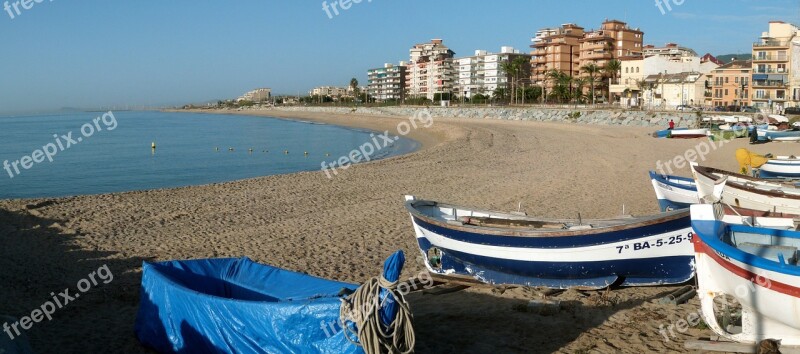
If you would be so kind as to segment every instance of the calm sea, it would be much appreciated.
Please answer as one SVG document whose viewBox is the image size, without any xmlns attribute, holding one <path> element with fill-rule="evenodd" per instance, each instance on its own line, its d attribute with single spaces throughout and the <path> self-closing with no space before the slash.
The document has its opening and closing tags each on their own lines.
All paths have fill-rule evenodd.
<svg viewBox="0 0 800 354">
<path fill-rule="evenodd" d="M 101 113 L 74 113 L 59 115 L 15 117 L 0 117 L 0 163 L 8 161 L 0 172 L 0 199 L 67 196 L 188 186 L 304 171 L 320 170 L 322 161 L 331 162 L 372 140 L 369 132 L 335 126 L 267 118 L 226 115 L 150 112 L 116 112 L 103 118 Z M 419 146 L 416 142 L 408 139 L 400 139 L 376 152 L 371 158 L 383 158 L 413 151 Z M 50 162 L 45 153 L 57 151 Z M 23 161 L 23 156 L 31 156 L 30 160 Z M 42 150 L 42 154 L 32 154 L 37 150 Z M 154 141 L 157 149 L 150 149 Z"/>
</svg>

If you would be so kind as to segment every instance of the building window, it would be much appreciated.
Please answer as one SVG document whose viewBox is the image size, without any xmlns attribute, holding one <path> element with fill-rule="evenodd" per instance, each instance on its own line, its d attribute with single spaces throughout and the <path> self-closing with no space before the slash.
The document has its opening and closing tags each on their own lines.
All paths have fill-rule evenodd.
<svg viewBox="0 0 800 354">
<path fill-rule="evenodd" d="M 739 82 L 739 77 L 735 77 L 735 83 L 738 84 Z"/>
<path fill-rule="evenodd" d="M 729 83 L 729 77 L 725 77 L 724 79 L 724 83 L 727 84 Z"/>
<path fill-rule="evenodd" d="M 786 64 L 778 64 L 777 67 L 777 72 L 782 73 L 786 72 Z"/>
<path fill-rule="evenodd" d="M 724 89 L 724 94 L 726 97 L 729 93 L 728 89 Z"/>
<path fill-rule="evenodd" d="M 785 90 L 777 90 L 776 93 L 776 99 L 785 99 Z"/>
<path fill-rule="evenodd" d="M 639 67 L 636 67 L 636 73 L 639 73 Z"/>
</svg>

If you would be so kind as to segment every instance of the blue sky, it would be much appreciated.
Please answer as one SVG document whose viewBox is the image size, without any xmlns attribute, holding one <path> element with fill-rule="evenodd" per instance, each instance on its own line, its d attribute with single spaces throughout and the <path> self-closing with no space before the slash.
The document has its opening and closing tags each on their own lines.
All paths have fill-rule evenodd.
<svg viewBox="0 0 800 354">
<path fill-rule="evenodd" d="M 416 0 L 364 0 L 330 19 L 323 10 L 320 0 L 157 1 L 43 0 L 13 19 L 3 10 L 0 17 L 0 113 L 41 111 L 68 107 L 90 107 L 124 105 L 167 105 L 234 97 L 252 88 L 266 86 L 278 93 L 298 94 L 318 85 L 346 85 L 352 76 L 364 83 L 367 69 L 407 59 L 410 45 L 441 37 L 458 55 L 468 55 L 476 49 L 498 50 L 504 44 L 527 50 L 535 30 L 572 21 L 589 29 L 598 27 L 605 18 L 621 19 L 645 31 L 645 43 L 659 45 L 674 41 L 705 54 L 745 53 L 773 19 L 800 24 L 800 0 L 685 0 L 663 15 L 652 0 L 609 0 L 603 1 L 525 0 L 493 1 L 459 0 L 428 1 Z"/>
</svg>

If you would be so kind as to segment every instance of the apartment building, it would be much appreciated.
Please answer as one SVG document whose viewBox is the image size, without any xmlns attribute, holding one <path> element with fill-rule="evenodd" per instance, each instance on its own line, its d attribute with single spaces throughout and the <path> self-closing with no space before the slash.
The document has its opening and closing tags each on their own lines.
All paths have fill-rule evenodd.
<svg viewBox="0 0 800 354">
<path fill-rule="evenodd" d="M 405 85 L 407 94 L 411 97 L 425 97 L 433 101 L 435 94 L 452 93 L 454 86 L 456 75 L 453 64 L 454 52 L 444 45 L 442 39 L 434 39 L 427 43 L 414 45 L 410 50 L 410 61 L 406 66 L 406 80 Z"/>
<path fill-rule="evenodd" d="M 490 53 L 484 50 L 476 50 L 473 56 L 454 59 L 457 80 L 454 89 L 458 96 L 469 98 L 477 94 L 490 95 L 498 88 L 505 89 L 510 89 L 512 77 L 511 74 L 504 71 L 501 64 L 504 62 L 512 62 L 520 57 L 525 58 L 526 65 L 521 68 L 519 78 L 527 82 L 531 74 L 530 60 L 531 56 L 520 52 L 512 47 L 503 46 L 499 53 Z"/>
<path fill-rule="evenodd" d="M 750 96 L 751 88 L 750 83 L 752 72 L 752 61 L 734 61 L 717 68 L 711 72 L 710 82 L 712 94 L 711 101 L 711 105 L 715 107 L 740 106 L 747 106 L 751 105 Z"/>
<path fill-rule="evenodd" d="M 397 65 L 386 63 L 382 68 L 368 69 L 368 91 L 371 98 L 379 102 L 392 101 L 402 101 L 405 96 L 406 75 L 407 63 L 401 62 Z"/>
<path fill-rule="evenodd" d="M 309 91 L 309 95 L 312 96 L 330 97 L 334 99 L 338 99 L 344 96 L 348 96 L 348 88 L 344 87 L 324 86 L 316 87 Z"/>
<path fill-rule="evenodd" d="M 770 111 L 779 111 L 787 107 L 796 107 L 800 102 L 800 39 L 798 35 L 799 28 L 794 25 L 780 21 L 770 21 L 769 26 L 769 31 L 763 33 L 759 41 L 753 44 L 752 50 L 753 54 L 752 63 L 752 103 L 755 107 Z"/>
<path fill-rule="evenodd" d="M 644 57 L 658 56 L 668 58 L 673 60 L 678 61 L 685 57 L 697 57 L 698 55 L 693 49 L 685 47 L 680 46 L 675 43 L 668 43 L 662 47 L 657 47 L 653 45 L 645 45 L 642 52 Z"/>
<path fill-rule="evenodd" d="M 584 28 L 571 23 L 561 25 L 559 28 L 547 28 L 537 31 L 532 40 L 531 49 L 531 80 L 534 84 L 552 87 L 553 83 L 552 84 L 546 74 L 552 70 L 566 73 L 571 76 L 576 77 L 580 74 L 580 40 L 585 36 Z"/>
<path fill-rule="evenodd" d="M 600 29 L 586 32 L 580 40 L 580 66 L 582 67 L 592 63 L 602 67 L 610 60 L 628 57 L 643 57 L 643 41 L 644 33 L 637 28 L 631 28 L 624 22 L 616 20 L 605 20 L 602 24 Z"/>
<path fill-rule="evenodd" d="M 245 101 L 258 102 L 262 102 L 270 99 L 271 95 L 271 88 L 259 88 L 248 92 L 241 96 L 236 99 L 237 102 Z"/>
</svg>

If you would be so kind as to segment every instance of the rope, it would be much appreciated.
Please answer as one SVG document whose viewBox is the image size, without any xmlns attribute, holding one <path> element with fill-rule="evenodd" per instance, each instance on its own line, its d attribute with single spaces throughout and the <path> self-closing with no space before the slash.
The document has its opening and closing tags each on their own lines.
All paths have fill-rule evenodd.
<svg viewBox="0 0 800 354">
<path fill-rule="evenodd" d="M 350 342 L 363 348 L 366 354 L 378 354 L 382 353 L 401 354 L 413 353 L 415 342 L 415 336 L 412 323 L 412 316 L 408 304 L 404 298 L 403 294 L 397 291 L 397 282 L 390 282 L 382 276 L 372 278 L 362 285 L 352 294 L 343 300 L 340 309 L 340 319 L 345 335 Z M 380 309 L 392 298 L 397 306 L 397 313 L 394 320 L 385 330 L 380 318 Z M 380 300 L 381 289 L 386 289 L 388 293 L 382 304 Z M 348 325 L 348 321 L 355 323 L 355 329 Z"/>
</svg>

